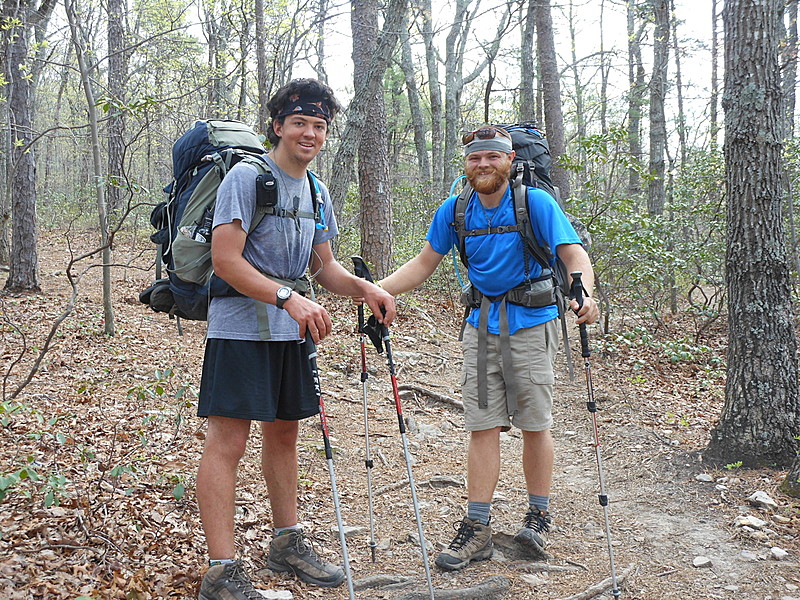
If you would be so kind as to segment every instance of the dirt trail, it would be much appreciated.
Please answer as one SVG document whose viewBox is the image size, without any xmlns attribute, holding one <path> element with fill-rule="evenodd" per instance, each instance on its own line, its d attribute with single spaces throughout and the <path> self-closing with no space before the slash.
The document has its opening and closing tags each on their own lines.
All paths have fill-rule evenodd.
<svg viewBox="0 0 800 600">
<path fill-rule="evenodd" d="M 136 302 L 137 292 L 149 283 L 148 275 L 131 273 L 115 281 L 118 336 L 108 339 L 96 334 L 102 313 L 97 286 L 86 283 L 74 315 L 66 321 L 42 371 L 21 398 L 27 408 L 2 430 L 5 442 L 0 448 L 0 471 L 9 473 L 28 455 L 41 472 L 65 475 L 61 506 L 43 507 L 43 483 L 31 499 L 13 492 L 0 505 L 0 599 L 154 598 L 193 598 L 204 567 L 204 544 L 193 494 L 194 473 L 202 448 L 204 424 L 195 417 L 192 389 L 177 398 L 183 384 L 197 385 L 202 357 L 204 324 L 185 323 L 182 337 L 166 317 L 149 312 Z M 634 362 L 626 349 L 593 355 L 592 364 L 617 572 L 627 574 L 621 598 L 644 600 L 735 598 L 762 600 L 800 600 L 800 504 L 776 492 L 784 472 L 707 469 L 699 455 L 720 407 L 720 387 L 703 366 L 667 363 L 641 350 Z M 369 406 L 378 547 L 376 564 L 370 561 L 360 362 L 351 303 L 323 295 L 322 301 L 336 317 L 334 334 L 321 344 L 319 358 L 345 523 L 358 529 L 348 540 L 355 579 L 387 575 L 406 582 L 405 587 L 362 589 L 359 599 L 398 598 L 425 587 L 412 510 L 397 419 L 384 358 L 370 350 Z M 556 465 L 551 507 L 557 528 L 551 537 L 549 572 L 541 565 L 523 566 L 498 550 L 493 559 L 449 574 L 432 567 L 436 589 L 468 588 L 496 576 L 510 579 L 509 599 L 564 599 L 610 576 L 590 418 L 581 364 L 577 364 L 576 382 L 568 382 L 563 357 L 559 356 L 555 423 Z M 424 526 L 432 557 L 453 535 L 452 524 L 461 519 L 466 505 L 465 470 L 466 441 L 459 409 L 421 393 L 402 393 Z M 399 382 L 458 399 L 460 364 L 457 311 L 444 299 L 416 295 L 406 300 L 392 330 Z M 254 426 L 251 447 L 240 470 L 237 523 L 240 546 L 260 587 L 293 592 L 295 598 L 347 598 L 347 589 L 317 590 L 266 569 L 266 552 L 272 525 L 259 471 L 258 432 Z M 318 420 L 310 418 L 301 425 L 300 477 L 301 517 L 326 557 L 339 561 L 335 521 Z M 43 252 L 43 296 L 3 299 L 6 317 L 25 331 L 30 344 L 37 346 L 65 302 L 62 249 L 55 243 Z M 514 534 L 526 508 L 519 432 L 502 435 L 503 470 L 492 510 L 496 533 Z M 9 327 L 2 331 L 2 371 L 15 359 L 20 338 Z M 748 505 L 747 497 L 762 489 L 780 504 L 775 514 Z M 758 531 L 733 526 L 737 515 L 755 515 L 767 523 Z M 174 372 L 158 394 L 154 370 Z M 773 546 L 789 552 L 782 561 L 770 557 Z M 692 566 L 697 557 L 708 557 L 710 566 Z M 185 486 L 186 493 L 176 501 L 175 483 Z M 59 415 L 57 424 L 47 425 L 47 417 Z M 28 354 L 14 373 L 31 362 Z"/>
</svg>

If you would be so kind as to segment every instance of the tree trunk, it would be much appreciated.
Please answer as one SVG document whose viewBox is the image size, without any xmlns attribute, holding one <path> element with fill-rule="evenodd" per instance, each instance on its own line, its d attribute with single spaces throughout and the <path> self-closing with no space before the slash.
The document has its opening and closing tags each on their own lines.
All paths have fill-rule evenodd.
<svg viewBox="0 0 800 600">
<path fill-rule="evenodd" d="M 535 34 L 535 0 L 528 0 L 521 28 L 520 73 L 520 88 L 518 114 L 518 122 L 533 121 L 535 116 L 536 93 L 535 86 L 536 58 L 534 46 Z"/>
<path fill-rule="evenodd" d="M 328 84 L 328 79 L 327 72 L 325 68 L 325 26 L 328 16 L 328 4 L 329 0 L 318 0 L 318 7 L 316 20 L 318 33 L 316 36 L 315 52 L 316 56 L 316 61 L 314 69 L 318 79 L 322 82 Z"/>
<path fill-rule="evenodd" d="M 406 18 L 401 33 L 401 67 L 404 75 L 408 101 L 414 133 L 414 141 L 417 157 L 418 166 L 426 189 L 430 187 L 431 181 L 431 171 L 426 138 L 427 130 L 419 99 L 419 91 L 417 85 L 409 34 L 408 21 Z"/>
<path fill-rule="evenodd" d="M 124 16 L 126 11 L 124 0 L 108 0 L 108 82 L 109 94 L 112 100 L 107 120 L 108 136 L 108 176 L 107 181 L 109 214 L 119 214 L 124 207 L 122 192 L 124 180 L 124 160 L 125 144 L 124 140 L 126 91 L 127 67 L 127 56 L 125 48 L 125 35 Z"/>
<path fill-rule="evenodd" d="M 440 86 L 438 66 L 438 55 L 435 44 L 431 11 L 431 0 L 423 0 L 422 22 L 423 28 L 422 32 L 425 45 L 425 54 L 428 79 L 428 91 L 431 116 L 431 164 L 432 194 L 436 197 L 445 195 L 447 191 L 442 184 L 444 175 L 443 140 L 442 125 L 443 121 L 442 106 L 442 98 Z"/>
<path fill-rule="evenodd" d="M 347 121 L 341 136 L 341 140 L 333 161 L 333 167 L 327 181 L 334 207 L 338 214 L 341 214 L 348 187 L 353 175 L 353 167 L 355 163 L 356 149 L 360 144 L 360 140 L 368 112 L 371 108 L 371 101 L 382 88 L 383 75 L 393 54 L 404 15 L 407 10 L 408 0 L 390 0 L 385 15 L 383 31 L 379 37 L 375 52 L 372 56 L 369 65 L 361 74 L 361 80 L 366 84 L 356 90 L 347 110 Z"/>
<path fill-rule="evenodd" d="M 800 403 L 798 399 L 798 364 L 790 279 L 781 212 L 784 174 L 781 131 L 781 86 L 778 56 L 782 27 L 783 0 L 766 0 L 757 3 L 745 0 L 726 0 L 723 12 L 725 35 L 724 94 L 727 233 L 726 273 L 727 279 L 729 344 L 725 403 L 719 422 L 713 431 L 706 454 L 711 461 L 722 463 L 740 461 L 747 467 L 775 466 L 784 467 L 796 462 L 798 443 L 793 437 L 800 434 Z M 754 155 L 758 158 L 758 169 L 752 169 Z"/>
<path fill-rule="evenodd" d="M 203 1 L 204 19 L 203 27 L 208 44 L 207 56 L 208 72 L 206 111 L 208 115 L 217 118 L 226 118 L 228 114 L 227 90 L 226 86 L 227 80 L 226 72 L 229 40 L 231 27 L 228 15 L 228 2 L 211 2 Z"/>
<path fill-rule="evenodd" d="M 609 66 L 604 47 L 604 16 L 605 0 L 600 0 L 600 15 L 597 29 L 599 37 L 599 54 L 600 66 L 601 84 L 599 104 L 600 104 L 600 119 L 601 133 L 605 135 L 608 131 L 607 119 L 608 105 L 607 96 L 609 73 L 610 66 Z"/>
<path fill-rule="evenodd" d="M 629 85 L 628 108 L 628 147 L 632 160 L 638 163 L 643 159 L 641 123 L 645 89 L 645 72 L 642 59 L 641 48 L 641 41 L 644 30 L 644 21 L 639 17 L 636 0 L 628 0 L 627 5 L 628 63 Z M 628 193 L 630 197 L 635 198 L 641 193 L 641 181 L 639 168 L 629 168 L 628 175 Z"/>
<path fill-rule="evenodd" d="M 553 161 L 552 174 L 553 184 L 560 189 L 562 199 L 569 199 L 570 193 L 569 177 L 566 170 L 558 164 L 560 158 L 565 152 L 566 148 L 560 86 L 560 75 L 557 64 L 552 23 L 550 0 L 536 0 L 536 16 L 537 46 L 541 81 L 544 97 L 545 126 Z"/>
<path fill-rule="evenodd" d="M 391 194 L 386 127 L 386 115 L 382 85 L 369 99 L 370 109 L 366 115 L 358 149 L 359 188 L 361 198 L 360 207 L 361 255 L 367 263 L 374 267 L 376 276 L 380 278 L 387 276 L 393 267 L 392 255 L 393 239 Z M 378 26 L 378 4 L 370 0 L 351 0 L 351 21 L 353 41 L 354 90 L 367 89 L 370 83 L 364 79 L 377 48 Z"/>
<path fill-rule="evenodd" d="M 798 454 L 795 459 L 794 463 L 791 468 L 785 479 L 779 488 L 782 492 L 794 498 L 800 498 L 800 454 Z"/>
<path fill-rule="evenodd" d="M 571 59 L 572 63 L 571 67 L 574 87 L 575 99 L 575 119 L 578 139 L 584 139 L 587 135 L 583 93 L 583 83 L 577 55 L 577 41 L 576 18 L 573 0 L 570 0 L 569 7 L 569 32 L 571 44 Z M 577 160 L 582 163 L 586 155 L 584 149 L 579 144 Z"/>
<path fill-rule="evenodd" d="M 666 94 L 670 36 L 669 15 L 667 0 L 652 0 L 652 4 L 655 18 L 653 70 L 650 86 L 650 161 L 649 168 L 651 179 L 648 186 L 648 213 L 654 216 L 663 214 L 665 201 L 665 185 L 666 123 L 664 106 Z"/>
<path fill-rule="evenodd" d="M 463 56 L 464 48 L 471 26 L 471 16 L 468 9 L 472 0 L 456 0 L 454 18 L 446 39 L 445 50 L 445 101 L 444 160 L 443 179 L 440 183 L 441 189 L 447 190 L 461 168 L 460 163 L 456 161 L 456 157 L 458 146 L 458 133 L 462 125 L 460 99 L 464 84 L 463 75 Z"/>
<path fill-rule="evenodd" d="M 11 209 L 12 232 L 9 274 L 4 289 L 10 292 L 39 292 L 36 217 L 36 164 L 33 143 L 33 81 L 26 76 L 25 66 L 28 61 L 31 24 L 34 9 L 30 1 L 5 3 L 4 10 L 5 15 L 17 19 L 19 24 L 12 30 L 7 52 L 8 101 L 10 121 L 9 125 L 13 149 L 11 155 L 11 171 L 6 183 L 6 193 Z"/>
<path fill-rule="evenodd" d="M 796 102 L 796 90 L 798 47 L 798 28 L 797 24 L 798 12 L 798 0 L 786 0 L 787 19 L 785 41 L 782 51 L 782 66 L 781 70 L 783 75 L 782 83 L 784 106 L 784 139 L 790 139 L 794 137 L 794 118 Z"/>
<path fill-rule="evenodd" d="M 681 56 L 678 34 L 678 21 L 675 15 L 674 0 L 670 0 L 670 26 L 672 33 L 674 57 L 676 70 L 675 79 L 675 87 L 676 91 L 678 112 L 677 117 L 677 130 L 679 142 L 680 163 L 681 169 L 687 164 L 687 153 L 686 124 L 682 83 Z"/>
<path fill-rule="evenodd" d="M 255 30 L 257 81 L 258 99 L 257 123 L 256 130 L 265 136 L 267 135 L 267 129 L 270 118 L 269 111 L 267 107 L 271 91 L 270 80 L 267 64 L 266 47 L 265 41 L 267 36 L 267 30 L 265 22 L 265 4 L 264 0 L 255 0 Z"/>
<path fill-rule="evenodd" d="M 718 146 L 719 121 L 718 116 L 719 93 L 718 86 L 718 60 L 719 52 L 718 29 L 719 12 L 717 11 L 718 0 L 712 0 L 712 26 L 711 55 L 711 87 L 710 110 L 710 135 L 711 151 L 716 150 Z"/>
<path fill-rule="evenodd" d="M 102 279 L 104 318 L 104 334 L 109 335 L 115 335 L 115 323 L 113 307 L 111 296 L 111 243 L 108 213 L 103 179 L 96 100 L 91 81 L 91 71 L 96 70 L 90 67 L 86 60 L 86 50 L 84 44 L 84 37 L 80 29 L 80 22 L 76 7 L 75 0 L 71 0 L 66 7 L 73 45 L 75 48 L 81 81 L 87 105 L 88 122 L 91 141 L 94 189 L 99 223 L 103 262 L 102 271 Z"/>
<path fill-rule="evenodd" d="M 457 0 L 454 21 L 448 33 L 446 44 L 445 73 L 446 80 L 445 89 L 445 130 L 444 135 L 445 143 L 444 150 L 445 162 L 443 188 L 449 189 L 451 183 L 462 171 L 460 135 L 464 125 L 461 116 L 461 98 L 464 87 L 473 82 L 496 57 L 499 50 L 501 41 L 510 21 L 510 3 L 505 6 L 503 15 L 498 18 L 498 26 L 493 40 L 483 46 L 484 58 L 467 76 L 463 75 L 464 57 L 466 45 L 473 35 L 471 28 L 479 2 L 471 13 L 469 7 L 473 0 Z"/>
</svg>

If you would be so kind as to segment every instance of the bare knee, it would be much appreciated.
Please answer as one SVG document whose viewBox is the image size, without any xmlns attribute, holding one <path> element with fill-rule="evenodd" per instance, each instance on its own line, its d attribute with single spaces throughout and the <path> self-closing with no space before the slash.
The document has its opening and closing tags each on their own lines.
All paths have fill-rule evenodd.
<svg viewBox="0 0 800 600">
<path fill-rule="evenodd" d="M 250 421 L 220 417 L 209 417 L 208 428 L 204 449 L 204 456 L 209 454 L 230 463 L 238 463 L 244 455 L 249 437 Z"/>
<path fill-rule="evenodd" d="M 262 422 L 262 442 L 264 448 L 294 448 L 297 442 L 299 427 L 298 421 L 289 421 L 277 420 L 273 422 Z"/>
</svg>

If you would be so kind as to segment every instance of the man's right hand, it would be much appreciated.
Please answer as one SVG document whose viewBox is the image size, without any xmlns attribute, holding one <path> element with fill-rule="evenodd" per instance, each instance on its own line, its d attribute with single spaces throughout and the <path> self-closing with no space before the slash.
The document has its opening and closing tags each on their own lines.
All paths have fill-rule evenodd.
<svg viewBox="0 0 800 600">
<path fill-rule="evenodd" d="M 285 301 L 283 308 L 299 324 L 299 335 L 301 339 L 305 339 L 307 330 L 311 335 L 313 340 L 317 344 L 331 333 L 332 327 L 332 323 L 327 312 L 322 306 L 303 296 L 297 293 L 293 293 L 288 300 Z"/>
</svg>

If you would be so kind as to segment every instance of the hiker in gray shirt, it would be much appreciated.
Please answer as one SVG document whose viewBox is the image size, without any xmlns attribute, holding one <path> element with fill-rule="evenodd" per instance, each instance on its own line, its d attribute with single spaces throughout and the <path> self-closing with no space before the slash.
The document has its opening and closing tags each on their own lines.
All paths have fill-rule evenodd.
<svg viewBox="0 0 800 600">
<path fill-rule="evenodd" d="M 310 284 L 303 277 L 307 267 L 315 281 L 334 294 L 362 298 L 379 318 L 389 325 L 396 314 L 393 297 L 376 286 L 347 272 L 333 257 L 330 241 L 338 231 L 327 188 L 306 170 L 326 140 L 329 124 L 341 108 L 329 87 L 313 79 L 297 79 L 282 87 L 268 103 L 271 119 L 268 136 L 273 148 L 265 158 L 276 185 L 275 207 L 248 236 L 256 205 L 258 168 L 245 162 L 237 164 L 219 185 L 212 238 L 214 272 L 240 294 L 213 298 L 209 307 L 208 334 L 197 414 L 208 419 L 208 429 L 197 479 L 197 497 L 209 555 L 209 567 L 201 586 L 199 600 L 246 600 L 257 595 L 237 553 L 234 538 L 236 469 L 245 451 L 252 419 L 260 422 L 262 434 L 262 468 L 272 512 L 274 534 L 270 544 L 268 566 L 275 571 L 292 572 L 307 583 L 328 587 L 341 585 L 345 577 L 342 567 L 321 560 L 298 525 L 297 488 L 297 441 L 299 420 L 320 413 L 306 344 L 300 343 L 309 335 L 317 343 L 331 333 L 331 319 L 325 309 L 310 298 Z"/>
</svg>

